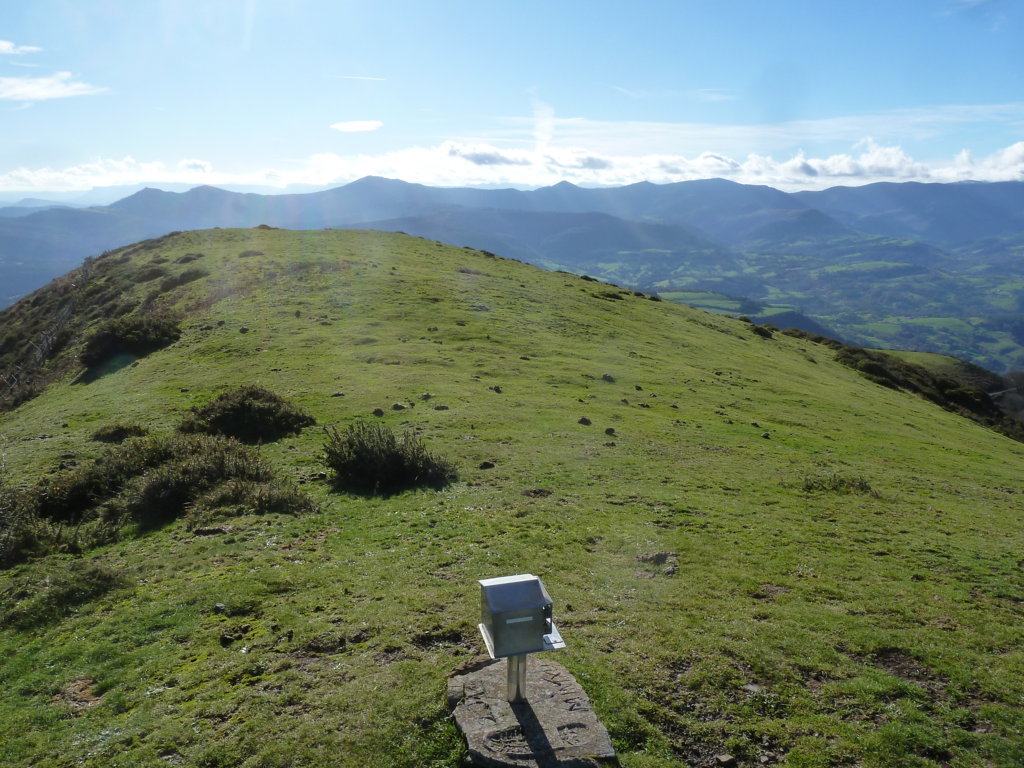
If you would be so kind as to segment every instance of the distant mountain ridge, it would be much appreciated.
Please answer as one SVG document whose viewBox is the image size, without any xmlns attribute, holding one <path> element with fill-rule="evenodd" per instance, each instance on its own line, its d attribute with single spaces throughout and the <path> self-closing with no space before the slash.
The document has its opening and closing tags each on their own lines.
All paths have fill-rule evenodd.
<svg viewBox="0 0 1024 768">
<path fill-rule="evenodd" d="M 263 195 L 202 186 L 178 193 L 146 188 L 105 207 L 45 209 L 0 216 L 0 307 L 78 265 L 85 257 L 171 231 L 265 225 L 292 229 L 371 228 L 403 231 L 436 240 L 482 248 L 550 268 L 587 273 L 633 287 L 662 292 L 708 291 L 744 297 L 812 318 L 857 343 L 916 348 L 956 355 L 998 370 L 1024 366 L 1024 285 L 1016 287 L 1024 248 L 1024 182 L 957 184 L 884 183 L 795 193 L 714 178 L 660 185 L 644 182 L 616 188 L 582 188 L 566 182 L 534 190 L 432 187 L 377 177 L 367 177 L 338 188 L 302 194 Z"/>
</svg>

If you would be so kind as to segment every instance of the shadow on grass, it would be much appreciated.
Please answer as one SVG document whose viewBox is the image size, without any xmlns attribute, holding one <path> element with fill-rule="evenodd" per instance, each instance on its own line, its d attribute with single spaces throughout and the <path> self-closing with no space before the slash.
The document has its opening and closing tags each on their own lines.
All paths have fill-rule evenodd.
<svg viewBox="0 0 1024 768">
<path fill-rule="evenodd" d="M 117 372 L 128 367 L 138 360 L 137 356 L 127 353 L 119 353 L 97 364 L 90 366 L 76 377 L 73 382 L 75 384 L 89 384 L 103 377 Z"/>
</svg>

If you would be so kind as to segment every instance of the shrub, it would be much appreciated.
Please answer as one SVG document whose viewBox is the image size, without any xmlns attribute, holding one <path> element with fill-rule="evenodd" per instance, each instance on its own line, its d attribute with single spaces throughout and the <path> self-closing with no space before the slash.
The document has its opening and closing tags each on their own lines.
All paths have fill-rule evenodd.
<svg viewBox="0 0 1024 768">
<path fill-rule="evenodd" d="M 332 428 L 326 430 L 325 461 L 334 474 L 333 482 L 337 488 L 358 493 L 386 495 L 417 487 L 441 488 L 458 478 L 454 466 L 446 458 L 429 453 L 420 439 L 407 430 L 400 439 L 385 425 L 357 422 L 340 432 Z"/>
<path fill-rule="evenodd" d="M 850 476 L 833 473 L 828 473 L 820 476 L 808 476 L 803 479 L 802 490 L 807 493 L 819 491 L 846 493 L 856 492 L 868 494 L 874 496 L 878 495 L 867 480 L 860 476 Z"/>
<path fill-rule="evenodd" d="M 166 277 L 167 273 L 166 269 L 158 266 L 149 266 L 139 272 L 136 277 L 136 282 L 147 282 L 162 277 Z"/>
<path fill-rule="evenodd" d="M 273 479 L 273 471 L 254 449 L 225 438 L 195 435 L 161 438 L 171 446 L 171 454 L 168 459 L 136 479 L 125 496 L 116 507 L 120 512 L 117 517 L 135 522 L 147 529 L 161 526 L 185 514 L 192 503 L 222 483 L 233 481 L 268 482 Z"/>
<path fill-rule="evenodd" d="M 27 629 L 60 619 L 72 610 L 114 589 L 127 585 L 128 581 L 124 574 L 104 564 L 90 560 L 74 560 L 66 564 L 62 563 L 48 565 L 45 575 L 20 579 L 4 596 L 3 609 L 0 613 L 0 624 L 18 629 Z"/>
<path fill-rule="evenodd" d="M 293 484 L 281 481 L 261 482 L 239 479 L 233 479 L 217 486 L 201 496 L 194 502 L 188 514 L 188 527 L 193 528 L 226 517 L 247 514 L 261 515 L 272 514 L 298 514 L 317 511 L 315 504 Z"/>
<path fill-rule="evenodd" d="M 0 484 L 0 566 L 5 567 L 25 559 L 55 552 L 79 553 L 119 538 L 127 525 L 134 524 L 140 532 L 157 527 L 183 516 L 205 519 L 240 514 L 298 513 L 315 510 L 313 503 L 291 485 L 278 479 L 256 449 L 225 437 L 175 434 L 170 436 L 137 438 L 112 447 L 94 461 L 53 475 L 18 493 Z"/>
<path fill-rule="evenodd" d="M 92 367 L 118 354 L 127 354 L 140 357 L 167 346 L 180 338 L 180 331 L 177 320 L 168 316 L 156 315 L 133 315 L 105 321 L 87 338 L 80 359 L 87 366 Z"/>
<path fill-rule="evenodd" d="M 0 478 L 0 567 L 9 567 L 26 558 L 38 550 L 43 549 L 39 521 L 31 514 L 23 494 Z"/>
<path fill-rule="evenodd" d="M 132 423 L 113 423 L 97 429 L 91 436 L 92 440 L 100 442 L 113 443 L 121 443 L 125 440 L 131 437 L 141 437 L 148 434 L 148 430 L 144 427 L 140 425 Z"/>
<path fill-rule="evenodd" d="M 304 428 L 316 423 L 313 417 L 289 403 L 278 395 L 259 386 L 244 386 L 223 393 L 210 402 L 192 409 L 178 426 L 178 430 L 185 433 L 217 434 L 235 438 L 249 444 L 272 441 L 284 436 L 298 433 Z"/>
<path fill-rule="evenodd" d="M 210 274 L 202 269 L 194 268 L 190 268 L 175 276 L 168 277 L 160 282 L 159 289 L 162 294 L 175 288 L 197 280 Z"/>
</svg>

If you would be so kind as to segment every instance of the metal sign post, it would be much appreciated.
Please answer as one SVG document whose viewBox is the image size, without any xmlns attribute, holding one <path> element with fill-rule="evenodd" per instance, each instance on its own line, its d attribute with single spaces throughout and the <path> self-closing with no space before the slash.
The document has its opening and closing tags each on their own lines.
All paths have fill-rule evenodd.
<svg viewBox="0 0 1024 768">
<path fill-rule="evenodd" d="M 527 653 L 507 657 L 507 698 L 510 703 L 518 703 L 526 701 L 526 683 Z"/>
</svg>

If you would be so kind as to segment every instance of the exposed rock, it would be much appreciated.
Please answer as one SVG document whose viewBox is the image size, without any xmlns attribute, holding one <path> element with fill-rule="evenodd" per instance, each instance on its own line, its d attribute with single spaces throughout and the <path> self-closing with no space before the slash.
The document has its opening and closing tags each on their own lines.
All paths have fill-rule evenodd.
<svg viewBox="0 0 1024 768">
<path fill-rule="evenodd" d="M 531 655 L 528 659 L 526 690 L 527 702 L 512 705 L 507 702 L 506 661 L 479 657 L 456 671 L 449 680 L 447 700 L 458 727 L 467 739 L 470 765 L 494 768 L 596 768 L 619 765 L 607 731 L 597 718 L 583 689 L 567 670 L 553 662 Z"/>
<path fill-rule="evenodd" d="M 398 402 L 394 402 L 391 407 L 392 410 L 397 411 L 405 410 L 407 406 Z"/>
<path fill-rule="evenodd" d="M 586 417 L 582 417 L 578 420 L 578 424 L 586 426 L 588 426 L 592 423 L 590 419 Z"/>
</svg>

